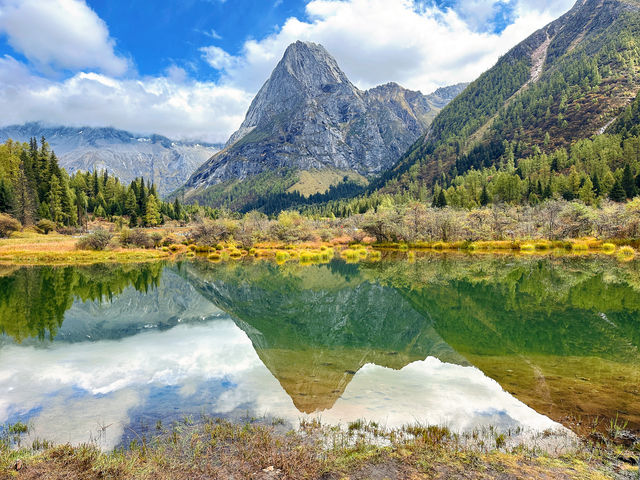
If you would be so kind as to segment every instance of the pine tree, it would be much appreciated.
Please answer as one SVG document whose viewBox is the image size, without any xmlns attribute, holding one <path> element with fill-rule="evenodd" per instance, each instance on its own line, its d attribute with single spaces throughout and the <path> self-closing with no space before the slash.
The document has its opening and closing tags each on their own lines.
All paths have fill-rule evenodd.
<svg viewBox="0 0 640 480">
<path fill-rule="evenodd" d="M 482 192 L 480 198 L 480 205 L 485 206 L 489 204 L 490 200 L 486 184 L 483 187 Z"/>
<path fill-rule="evenodd" d="M 626 198 L 634 198 L 637 194 L 637 190 L 635 182 L 635 178 L 631 172 L 631 168 L 629 162 L 625 166 L 621 182 L 623 188 L 626 194 Z"/>
<path fill-rule="evenodd" d="M 151 226 L 157 226 L 161 222 L 161 218 L 157 201 L 155 195 L 149 195 L 147 199 L 146 209 L 146 213 L 144 218 L 146 225 Z"/>
<path fill-rule="evenodd" d="M 50 213 L 50 217 L 52 221 L 58 224 L 62 224 L 64 218 L 63 214 L 61 189 L 60 184 L 58 177 L 54 175 L 51 179 L 50 190 L 48 196 L 48 201 Z"/>
<path fill-rule="evenodd" d="M 135 181 L 128 190 L 125 201 L 125 206 L 124 213 L 130 216 L 136 216 L 138 211 L 138 205 L 135 193 L 134 187 Z"/>
<path fill-rule="evenodd" d="M 591 180 L 593 186 L 593 190 L 596 196 L 600 196 L 601 192 L 601 187 L 599 177 L 597 173 L 594 173 Z"/>
<path fill-rule="evenodd" d="M 86 194 L 81 190 L 76 193 L 76 197 L 75 202 L 77 218 L 80 225 L 86 227 L 86 216 L 88 204 L 88 200 Z"/>
<path fill-rule="evenodd" d="M 590 205 L 594 203 L 596 196 L 593 189 L 593 184 L 590 178 L 588 176 L 579 190 L 578 194 L 581 201 L 587 205 Z"/>
<path fill-rule="evenodd" d="M 100 218 L 104 218 L 106 217 L 106 213 L 104 209 L 100 204 L 95 211 L 94 213 L 95 217 Z"/>
<path fill-rule="evenodd" d="M 137 191 L 138 211 L 142 219 L 144 219 L 146 215 L 146 208 L 148 193 L 148 191 L 143 178 L 142 176 L 137 187 Z"/>
<path fill-rule="evenodd" d="M 173 207 L 173 218 L 176 220 L 181 220 L 182 218 L 182 207 L 180 203 L 179 198 L 176 196 Z"/>
<path fill-rule="evenodd" d="M 616 180 L 611 191 L 609 195 L 610 199 L 616 202 L 623 202 L 627 199 L 627 195 L 620 181 Z"/>
<path fill-rule="evenodd" d="M 0 212 L 4 213 L 13 211 L 13 196 L 10 182 L 4 179 L 5 178 L 0 178 Z"/>
<path fill-rule="evenodd" d="M 438 194 L 434 196 L 433 207 L 436 208 L 443 208 L 447 206 L 447 202 L 444 190 L 442 189 L 441 188 Z"/>
<path fill-rule="evenodd" d="M 96 199 L 100 191 L 100 184 L 97 170 L 94 170 L 93 175 L 93 181 L 92 186 L 93 194 L 93 198 Z"/>
<path fill-rule="evenodd" d="M 15 211 L 15 217 L 21 222 L 23 226 L 28 226 L 33 224 L 36 210 L 36 206 L 35 199 L 37 194 L 31 187 L 29 180 L 25 174 L 24 164 L 21 163 L 16 182 L 14 207 Z"/>
</svg>

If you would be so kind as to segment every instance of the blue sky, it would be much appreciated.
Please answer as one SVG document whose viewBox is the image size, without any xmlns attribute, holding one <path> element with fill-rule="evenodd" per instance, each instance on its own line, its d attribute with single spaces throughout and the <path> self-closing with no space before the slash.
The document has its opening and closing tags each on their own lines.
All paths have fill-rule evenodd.
<svg viewBox="0 0 640 480">
<path fill-rule="evenodd" d="M 111 0 L 88 0 L 88 4 L 110 27 L 111 35 L 118 40 L 118 47 L 123 53 L 132 55 L 139 72 L 144 75 L 154 75 L 175 64 L 187 69 L 199 79 L 217 78 L 218 72 L 204 67 L 205 63 L 199 50 L 203 45 L 212 43 L 231 53 L 239 53 L 248 38 L 261 38 L 272 33 L 290 16 L 304 17 L 305 2 L 293 0 L 274 1 L 270 0 L 229 0 L 224 2 L 217 0 L 154 0 L 151 8 L 148 0 L 115 1 Z"/>
<path fill-rule="evenodd" d="M 305 40 L 324 44 L 354 84 L 363 89 L 391 81 L 426 94 L 442 86 L 475 79 L 511 47 L 570 8 L 575 0 L 153 0 L 0 0 L 0 125 L 30 121 L 79 126 L 111 126 L 141 133 L 159 133 L 165 136 L 222 142 L 238 127 L 251 100 L 292 41 Z"/>
<path fill-rule="evenodd" d="M 308 20 L 305 10 L 306 2 L 299 0 L 154 0 L 152 8 L 148 0 L 115 1 L 111 0 L 88 0 L 87 4 L 109 25 L 111 36 L 117 39 L 118 50 L 123 54 L 132 56 L 141 75 L 155 75 L 172 65 L 178 65 L 187 70 L 195 77 L 202 80 L 216 80 L 220 72 L 206 68 L 199 49 L 203 44 L 211 43 L 234 55 L 240 53 L 246 40 L 250 38 L 259 39 L 275 32 L 290 17 Z M 487 20 L 475 25 L 473 29 L 501 33 L 513 20 L 515 2 L 497 2 L 493 13 Z M 432 4 L 443 9 L 449 8 L 461 12 L 465 11 L 457 0 L 439 0 Z"/>
</svg>

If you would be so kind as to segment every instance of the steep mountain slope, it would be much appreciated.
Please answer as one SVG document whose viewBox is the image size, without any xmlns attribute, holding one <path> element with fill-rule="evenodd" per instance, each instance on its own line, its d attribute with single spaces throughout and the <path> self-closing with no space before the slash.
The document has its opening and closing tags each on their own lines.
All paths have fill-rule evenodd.
<svg viewBox="0 0 640 480">
<path fill-rule="evenodd" d="M 26 142 L 32 137 L 39 139 L 44 136 L 58 156 L 60 165 L 70 172 L 81 171 L 106 170 L 128 184 L 135 178 L 142 176 L 155 182 L 160 194 L 167 194 L 181 186 L 197 168 L 213 154 L 220 149 L 220 145 L 191 142 L 175 142 L 164 137 L 156 135 L 146 137 L 111 128 L 98 128 L 46 127 L 38 122 L 0 128 L 0 143 L 10 138 L 16 141 Z"/>
<path fill-rule="evenodd" d="M 224 150 L 215 155 L 193 174 L 187 183 L 184 192 L 186 199 L 218 204 L 227 199 L 233 182 L 250 179 L 279 172 L 280 182 L 270 179 L 264 193 L 287 190 L 299 180 L 296 175 L 290 175 L 291 171 L 313 171 L 329 169 L 345 173 L 354 172 L 365 177 L 377 174 L 389 168 L 393 163 L 425 130 L 440 109 L 463 89 L 464 85 L 442 89 L 429 96 L 407 90 L 393 82 L 367 91 L 362 91 L 355 87 L 340 69 L 335 60 L 322 46 L 313 43 L 297 42 L 288 47 L 282 59 L 253 101 L 239 130 L 231 136 Z M 253 198 L 241 198 L 239 204 L 248 202 Z M 241 194 L 251 197 L 248 191 Z"/>
<path fill-rule="evenodd" d="M 451 178 L 472 168 L 479 168 L 500 163 L 513 154 L 516 159 L 541 150 L 549 152 L 556 148 L 569 146 L 575 141 L 604 131 L 635 97 L 640 87 L 638 64 L 640 60 L 640 3 L 634 0 L 579 0 L 569 12 L 537 32 L 509 52 L 445 108 L 434 121 L 429 130 L 375 186 L 387 192 L 410 190 L 439 181 L 444 173 Z"/>
</svg>

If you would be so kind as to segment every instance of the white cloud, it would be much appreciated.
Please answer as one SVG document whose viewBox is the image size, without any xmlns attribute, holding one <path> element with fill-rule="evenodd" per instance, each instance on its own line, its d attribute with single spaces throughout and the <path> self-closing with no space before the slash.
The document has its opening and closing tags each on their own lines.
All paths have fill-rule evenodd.
<svg viewBox="0 0 640 480">
<path fill-rule="evenodd" d="M 83 0 L 0 0 L 0 32 L 5 34 L 11 47 L 41 68 L 49 67 L 75 70 L 88 68 L 114 75 L 121 75 L 128 69 L 127 61 L 114 52 L 115 41 L 110 38 L 107 26 Z"/>
<path fill-rule="evenodd" d="M 540 5 L 528 0 L 523 0 L 515 6 L 515 21 L 499 34 L 479 32 L 462 17 L 461 12 L 490 16 L 501 1 L 479 0 L 465 0 L 460 2 L 460 8 L 443 10 L 433 7 L 426 7 L 413 0 L 312 0 L 305 6 L 309 21 L 289 18 L 277 32 L 260 40 L 250 40 L 245 43 L 242 54 L 231 61 L 227 58 L 226 81 L 252 91 L 256 91 L 277 62 L 288 44 L 296 40 L 308 40 L 323 44 L 335 57 L 350 79 L 360 87 L 366 88 L 390 81 L 395 81 L 407 87 L 427 92 L 444 85 L 472 80 L 494 64 L 498 58 L 516 44 L 569 8 L 574 0 L 564 0 Z"/>
<path fill-rule="evenodd" d="M 454 8 L 442 11 L 419 0 L 310 0 L 306 6 L 307 19 L 289 18 L 269 36 L 246 41 L 240 53 L 233 55 L 215 45 L 203 46 L 200 51 L 205 62 L 221 74 L 217 82 L 191 81 L 183 69 L 173 65 L 159 77 L 136 79 L 119 78 L 125 66 L 124 60 L 116 55 L 106 25 L 80 0 L 0 0 L 0 28 L 7 32 L 11 44 L 33 62 L 63 68 L 77 68 L 71 79 L 55 80 L 34 74 L 24 65 L 10 57 L 0 58 L 0 107 L 5 113 L 1 121 L 5 124 L 34 120 L 71 125 L 109 125 L 142 133 L 156 132 L 174 138 L 200 138 L 211 141 L 225 141 L 241 122 L 252 97 L 267 78 L 289 44 L 297 40 L 308 40 L 323 44 L 357 86 L 367 88 L 391 81 L 427 93 L 440 86 L 473 80 L 496 62 L 500 55 L 569 8 L 574 0 L 460 0 Z M 37 35 L 38 29 L 16 27 L 7 18 L 24 18 L 15 12 L 32 11 L 34 5 L 50 10 L 49 3 L 66 6 L 74 15 L 68 32 L 63 35 L 62 28 L 42 29 L 48 35 Z M 500 33 L 481 32 L 467 19 L 471 13 L 489 19 L 498 5 L 513 1 L 514 22 Z M 72 46 L 84 45 L 82 52 L 74 52 Z M 101 60 L 99 65 L 91 64 L 97 58 Z"/>
<path fill-rule="evenodd" d="M 432 357 L 410 364 L 398 371 L 370 364 L 359 370 L 334 406 L 324 411 L 306 415 L 298 411 L 281 385 L 262 362 L 247 335 L 230 320 L 226 319 L 198 325 L 181 325 L 167 331 L 150 331 L 125 339 L 74 343 L 55 342 L 46 348 L 5 344 L 0 351 L 0 422 L 8 422 L 18 414 L 30 416 L 29 423 L 38 437 L 59 442 L 83 443 L 102 425 L 110 425 L 107 439 L 100 445 L 107 449 L 115 447 L 125 429 L 133 420 L 131 414 L 136 408 L 162 415 L 172 415 L 174 407 L 190 406 L 211 414 L 272 414 L 294 424 L 300 419 L 319 417 L 326 424 L 344 424 L 364 418 L 392 428 L 413 422 L 446 425 L 455 431 L 468 431 L 480 425 L 541 431 L 548 429 L 562 430 L 561 426 L 522 403 L 477 369 L 444 363 Z M 150 389 L 167 387 L 176 387 L 183 403 L 154 405 Z M 209 398 L 203 405 L 189 403 L 189 397 L 212 383 L 220 384 L 224 389 L 217 398 Z"/>
<path fill-rule="evenodd" d="M 0 58 L 0 103 L 3 113 L 2 121 L 5 125 L 37 120 L 49 123 L 77 126 L 112 126 L 139 133 L 157 133 L 176 138 L 188 138 L 219 142 L 225 141 L 229 133 L 240 124 L 251 97 L 250 93 L 232 86 L 188 80 L 183 69 L 171 67 L 165 76 L 137 79 L 120 79 L 91 72 L 81 72 L 64 81 L 50 80 L 30 73 L 24 65 L 10 57 Z"/>
<path fill-rule="evenodd" d="M 236 62 L 236 58 L 227 53 L 225 50 L 216 46 L 209 46 L 207 47 L 202 47 L 200 51 L 204 60 L 213 68 L 217 70 L 224 70 L 232 68 Z"/>
</svg>

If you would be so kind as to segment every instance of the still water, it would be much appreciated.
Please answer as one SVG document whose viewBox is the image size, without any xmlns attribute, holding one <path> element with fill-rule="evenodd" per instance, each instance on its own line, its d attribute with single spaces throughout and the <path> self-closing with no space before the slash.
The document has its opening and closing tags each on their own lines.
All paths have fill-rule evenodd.
<svg viewBox="0 0 640 480">
<path fill-rule="evenodd" d="M 45 268 L 2 267 L 0 277 L 0 424 L 21 421 L 30 424 L 33 436 L 60 442 L 97 442 L 104 448 L 113 448 L 163 424 L 190 416 L 277 417 L 293 424 L 304 418 L 318 418 L 328 424 L 342 424 L 362 418 L 390 427 L 413 423 L 445 425 L 457 432 L 486 425 L 535 431 L 568 428 L 580 433 L 616 417 L 634 431 L 640 428 L 640 263 L 620 263 L 614 258 L 539 258 L 439 256 L 426 255 L 414 261 L 388 260 L 348 264 L 338 259 L 322 265 L 276 264 L 265 260 L 213 264 L 205 261 L 142 265 Z"/>
</svg>

